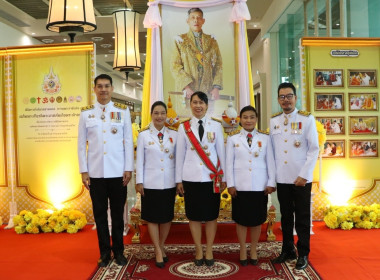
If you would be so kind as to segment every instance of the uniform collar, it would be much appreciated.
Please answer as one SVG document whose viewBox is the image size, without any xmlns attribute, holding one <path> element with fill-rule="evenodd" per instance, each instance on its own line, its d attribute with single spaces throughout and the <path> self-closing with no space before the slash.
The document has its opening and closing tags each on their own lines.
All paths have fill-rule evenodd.
<svg viewBox="0 0 380 280">
<path fill-rule="evenodd" d="M 242 130 L 241 130 L 244 136 L 247 137 L 248 133 L 251 133 L 253 137 L 256 133 L 256 129 L 255 129 L 251 132 L 246 131 L 243 127 Z"/>
<path fill-rule="evenodd" d="M 111 101 L 104 105 L 99 103 L 100 102 L 96 101 L 96 106 L 100 108 L 102 111 L 105 107 L 106 110 L 110 108 L 112 106 L 113 102 Z"/>
<path fill-rule="evenodd" d="M 196 37 L 201 37 L 202 35 L 202 29 L 200 32 L 196 32 L 192 31 L 192 32 L 195 38 Z"/>
<path fill-rule="evenodd" d="M 288 114 L 285 114 L 283 111 L 283 115 L 285 118 L 285 116 L 289 119 L 290 119 L 295 116 L 296 116 L 296 115 L 298 111 L 297 107 L 296 109 L 295 107 L 294 111 Z"/>
<path fill-rule="evenodd" d="M 163 126 L 163 127 L 159 132 L 159 129 L 158 131 L 152 122 L 150 124 L 150 129 L 152 133 L 157 135 L 160 131 L 161 133 L 164 134 L 165 130 L 165 126 Z"/>
<path fill-rule="evenodd" d="M 198 125 L 198 121 L 201 120 L 203 121 L 203 127 L 205 125 L 207 120 L 206 116 L 205 116 L 201 119 L 199 119 L 193 116 L 191 120 L 192 122 Z"/>
</svg>

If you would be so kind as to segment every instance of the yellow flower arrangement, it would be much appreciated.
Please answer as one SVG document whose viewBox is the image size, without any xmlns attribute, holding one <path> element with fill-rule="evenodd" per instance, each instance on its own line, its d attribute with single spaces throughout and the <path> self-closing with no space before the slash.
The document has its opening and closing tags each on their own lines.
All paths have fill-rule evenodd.
<svg viewBox="0 0 380 280">
<path fill-rule="evenodd" d="M 138 124 L 136 123 L 132 123 L 132 132 L 134 147 L 137 147 L 137 140 L 140 128 Z"/>
<path fill-rule="evenodd" d="M 231 196 L 228 192 L 227 187 L 221 194 L 220 209 L 223 210 L 227 211 L 231 211 L 232 204 L 231 203 Z"/>
<path fill-rule="evenodd" d="M 184 199 L 183 195 L 182 197 L 178 195 L 176 195 L 175 202 L 175 210 L 174 208 L 175 213 L 177 213 L 181 214 L 185 213 L 185 208 Z"/>
<path fill-rule="evenodd" d="M 79 230 L 83 228 L 87 223 L 86 216 L 81 212 L 77 210 L 69 209 L 65 209 L 57 211 L 50 213 L 47 211 L 42 209 L 38 209 L 35 213 L 25 210 L 21 211 L 18 216 L 17 214 L 13 219 L 16 233 L 20 234 L 27 233 L 31 233 L 35 234 L 41 232 L 47 233 L 49 232 L 53 232 L 57 233 L 65 231 L 69 233 L 75 233 Z"/>
<path fill-rule="evenodd" d="M 333 206 L 327 207 L 324 213 L 324 221 L 327 227 L 333 229 L 340 228 L 344 230 L 349 230 L 353 228 L 353 227 L 358 228 L 369 229 L 376 228 L 376 229 L 380 228 L 380 204 L 375 204 L 364 206 L 353 205 L 345 206 Z"/>
<path fill-rule="evenodd" d="M 325 129 L 323 124 L 320 122 L 316 120 L 316 124 L 318 135 L 319 149 L 319 153 L 322 154 L 324 150 L 324 145 L 326 141 L 326 129 Z"/>
</svg>

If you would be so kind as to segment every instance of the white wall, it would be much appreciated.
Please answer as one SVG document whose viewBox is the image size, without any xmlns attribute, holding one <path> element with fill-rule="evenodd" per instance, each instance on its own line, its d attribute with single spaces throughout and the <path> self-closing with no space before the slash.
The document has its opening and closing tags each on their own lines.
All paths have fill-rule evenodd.
<svg viewBox="0 0 380 280">
<path fill-rule="evenodd" d="M 17 30 L 1 22 L 0 23 L 0 47 L 22 46 L 28 45 L 32 45 L 41 44 L 41 42 Z"/>
<path fill-rule="evenodd" d="M 270 40 L 267 38 L 261 40 L 261 34 L 259 34 L 256 39 L 250 47 L 250 50 L 252 65 L 253 85 L 260 83 L 261 97 L 261 105 L 262 113 L 261 120 L 262 128 L 265 129 L 269 126 L 269 122 L 272 112 L 271 103 L 272 105 L 271 83 L 272 79 L 271 72 Z"/>
</svg>

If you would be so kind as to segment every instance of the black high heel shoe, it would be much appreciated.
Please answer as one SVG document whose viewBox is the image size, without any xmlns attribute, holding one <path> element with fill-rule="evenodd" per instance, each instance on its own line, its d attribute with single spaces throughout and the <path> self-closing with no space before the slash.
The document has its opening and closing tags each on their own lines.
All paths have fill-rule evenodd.
<svg viewBox="0 0 380 280">
<path fill-rule="evenodd" d="M 166 256 L 164 257 L 163 258 L 163 262 L 165 263 L 169 262 L 169 258 Z"/>
<path fill-rule="evenodd" d="M 157 262 L 156 260 L 155 265 L 159 268 L 164 268 L 165 265 L 164 262 Z"/>
<path fill-rule="evenodd" d="M 202 266 L 204 262 L 204 261 L 203 257 L 202 259 L 196 259 L 192 260 L 194 261 L 195 266 Z"/>
<path fill-rule="evenodd" d="M 259 262 L 258 259 L 250 259 L 250 264 L 256 266 L 258 263 Z"/>
<path fill-rule="evenodd" d="M 240 264 L 243 266 L 247 266 L 248 264 L 248 259 L 244 259 L 246 260 L 239 260 Z"/>
<path fill-rule="evenodd" d="M 214 259 L 205 259 L 204 261 L 207 267 L 208 266 L 209 267 L 214 265 L 215 261 Z"/>
</svg>

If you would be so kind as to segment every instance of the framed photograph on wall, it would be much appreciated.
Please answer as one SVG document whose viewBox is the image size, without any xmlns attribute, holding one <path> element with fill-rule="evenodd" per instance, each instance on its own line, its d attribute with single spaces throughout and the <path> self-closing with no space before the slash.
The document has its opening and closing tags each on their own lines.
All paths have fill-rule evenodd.
<svg viewBox="0 0 380 280">
<path fill-rule="evenodd" d="M 324 151 L 322 155 L 322 158 L 344 158 L 345 156 L 345 140 L 327 140 L 324 145 Z"/>
<path fill-rule="evenodd" d="M 350 135 L 373 135 L 371 134 L 377 135 L 378 133 L 378 117 L 376 116 L 350 116 L 349 119 L 349 125 Z"/>
<path fill-rule="evenodd" d="M 314 103 L 315 111 L 344 111 L 344 93 L 315 93 L 315 98 Z"/>
<path fill-rule="evenodd" d="M 352 157 L 378 157 L 378 142 L 377 138 L 376 140 L 370 139 L 372 140 L 350 140 L 350 149 L 349 156 Z"/>
<path fill-rule="evenodd" d="M 349 69 L 348 72 L 348 87 L 377 87 L 377 72 L 375 69 L 369 70 L 357 69 L 351 70 L 353 69 Z"/>
<path fill-rule="evenodd" d="M 343 116 L 335 117 L 329 117 L 325 116 L 327 117 L 316 117 L 316 121 L 317 120 L 323 124 L 325 129 L 326 129 L 326 134 L 329 135 L 344 135 L 345 133 L 345 119 Z"/>
<path fill-rule="evenodd" d="M 352 111 L 377 111 L 378 109 L 378 94 L 376 93 L 349 93 L 349 110 Z"/>
<path fill-rule="evenodd" d="M 314 69 L 314 87 L 344 87 L 343 70 L 341 69 Z"/>
</svg>

